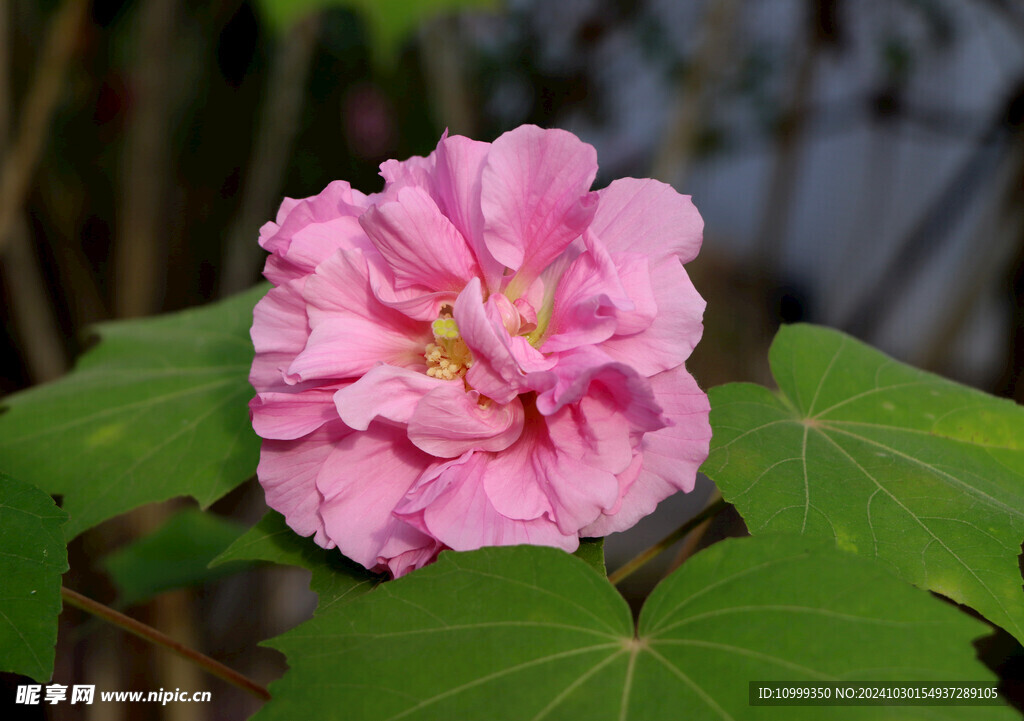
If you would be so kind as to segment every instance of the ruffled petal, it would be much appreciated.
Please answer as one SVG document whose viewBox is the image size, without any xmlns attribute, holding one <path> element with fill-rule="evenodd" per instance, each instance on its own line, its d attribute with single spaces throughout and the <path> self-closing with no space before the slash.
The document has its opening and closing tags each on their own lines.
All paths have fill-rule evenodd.
<svg viewBox="0 0 1024 721">
<path fill-rule="evenodd" d="M 470 450 L 499 452 L 506 449 L 518 439 L 522 431 L 524 414 L 522 404 L 517 397 L 506 404 L 490 402 L 480 406 L 480 394 L 475 390 L 467 392 L 460 381 L 440 381 L 441 385 L 435 387 L 420 400 L 408 421 L 409 438 L 419 449 L 438 457 L 455 458 Z"/>
<path fill-rule="evenodd" d="M 586 250 L 575 258 L 561 277 L 554 295 L 551 321 L 540 349 L 546 353 L 563 351 L 583 345 L 592 345 L 610 338 L 619 325 L 618 315 L 633 311 L 635 307 L 620 279 L 618 269 L 602 245 L 588 233 L 584 235 Z"/>
<path fill-rule="evenodd" d="M 334 451 L 336 444 L 351 434 L 351 430 L 338 420 L 324 425 L 312 433 L 298 440 L 263 440 L 257 474 L 265 493 L 268 505 L 284 515 L 289 526 L 302 536 L 313 535 L 316 543 L 325 548 L 335 548 L 334 536 L 326 531 L 320 512 L 322 497 L 317 488 L 316 480 L 323 464 Z"/>
<path fill-rule="evenodd" d="M 302 289 L 311 328 L 315 328 L 320 322 L 342 316 L 357 316 L 371 321 L 396 332 L 413 335 L 423 332 L 424 324 L 379 301 L 373 287 L 371 270 L 374 266 L 373 259 L 361 250 L 339 251 L 323 261 L 309 277 Z"/>
<path fill-rule="evenodd" d="M 393 274 L 379 255 L 375 258 L 367 258 L 370 286 L 374 295 L 379 302 L 409 318 L 421 321 L 431 322 L 440 316 L 440 308 L 444 305 L 453 305 L 458 293 L 450 291 L 425 291 L 421 287 L 396 289 Z"/>
<path fill-rule="evenodd" d="M 521 293 L 587 226 L 595 213 L 597 196 L 588 192 L 597 172 L 596 151 L 567 131 L 541 129 L 535 126 L 522 126 L 502 135 L 492 144 L 482 176 L 481 203 L 484 220 L 484 240 L 492 255 L 501 263 L 517 272 L 514 282 Z"/>
<path fill-rule="evenodd" d="M 378 567 L 386 567 L 394 578 L 398 578 L 433 561 L 445 547 L 435 539 L 410 525 L 405 523 L 393 526 L 393 532 L 384 543 L 378 557 Z"/>
<path fill-rule="evenodd" d="M 477 141 L 461 136 L 443 137 L 435 152 L 435 165 L 433 175 L 434 191 L 433 195 L 440 208 L 470 245 L 478 261 L 486 287 L 492 292 L 499 290 L 503 268 L 502 264 L 497 261 L 485 245 L 483 229 L 484 221 L 480 202 L 482 173 L 491 147 L 489 143 Z"/>
<path fill-rule="evenodd" d="M 530 380 L 539 390 L 536 403 L 539 411 L 545 415 L 552 415 L 567 405 L 576 403 L 592 393 L 592 385 L 602 389 L 613 401 L 634 429 L 646 432 L 662 428 L 668 423 L 648 380 L 631 367 L 623 363 L 616 361 L 595 348 L 583 347 L 559 355 L 558 364 L 553 370 L 542 373 L 531 374 Z"/>
<path fill-rule="evenodd" d="M 618 277 L 628 297 L 634 306 L 628 310 L 621 310 L 615 307 L 611 311 L 616 319 L 615 335 L 630 335 L 641 332 L 651 326 L 658 314 L 658 306 L 655 296 L 647 257 L 633 254 L 617 254 L 611 258 L 616 268 Z"/>
<path fill-rule="evenodd" d="M 708 455 L 711 430 L 709 419 L 710 404 L 706 395 L 685 368 L 681 367 L 658 375 L 650 379 L 653 388 L 666 413 L 674 421 L 671 426 L 644 435 L 641 447 L 643 466 L 636 479 L 625 488 L 621 504 L 612 515 L 604 515 L 580 532 L 584 535 L 600 536 L 630 528 L 641 518 L 652 513 L 660 501 L 679 491 L 688 492 L 694 488 L 697 471 Z"/>
<path fill-rule="evenodd" d="M 674 257 L 669 256 L 652 269 L 650 280 L 659 311 L 648 328 L 633 335 L 615 335 L 597 346 L 610 356 L 633 367 L 644 376 L 651 376 L 676 367 L 685 362 L 703 334 L 703 311 L 706 304 L 694 287 L 685 270 Z"/>
<path fill-rule="evenodd" d="M 255 355 L 249 378 L 250 383 L 256 390 L 284 390 L 287 386 L 284 375 L 296 356 L 302 352 L 309 334 L 309 326 L 305 304 L 301 294 L 301 288 L 304 280 L 299 279 L 271 289 L 255 306 L 253 324 L 250 333 L 255 349 Z"/>
<path fill-rule="evenodd" d="M 316 272 L 308 278 L 303 290 L 311 330 L 304 347 L 287 369 L 286 380 L 292 382 L 341 379 L 358 377 L 381 362 L 416 369 L 424 366 L 423 351 L 432 338 L 429 325 L 412 319 L 378 301 L 371 288 L 367 261 L 363 251 L 338 251 L 318 266 Z"/>
<path fill-rule="evenodd" d="M 357 430 L 366 430 L 374 419 L 381 418 L 403 424 L 408 423 L 421 399 L 433 390 L 450 385 L 452 382 L 428 376 L 418 371 L 382 364 L 372 368 L 356 382 L 338 391 L 333 397 L 337 413 L 346 424 Z"/>
<path fill-rule="evenodd" d="M 354 190 L 344 181 L 335 181 L 328 185 L 319 195 L 299 200 L 287 199 L 278 214 L 277 222 L 265 224 L 260 231 L 260 246 L 273 254 L 268 259 L 264 274 L 272 282 L 279 285 L 312 272 L 320 262 L 339 249 L 369 248 L 370 242 L 356 220 L 369 204 L 366 196 Z"/>
<path fill-rule="evenodd" d="M 404 160 L 389 159 L 379 164 L 380 174 L 385 180 L 385 192 L 407 187 L 429 188 L 432 184 L 432 177 L 436 161 L 436 153 L 432 152 L 429 156 L 412 156 Z M 447 137 L 447 130 L 442 138 Z"/>
<path fill-rule="evenodd" d="M 459 296 L 454 307 L 454 316 L 462 338 L 473 353 L 473 365 L 465 376 L 470 385 L 484 395 L 501 404 L 508 403 L 525 388 L 526 373 L 549 369 L 556 363 L 554 358 L 548 359 L 530 345 L 526 338 L 509 336 L 495 298 L 483 304 L 480 279 L 473 279 Z"/>
<path fill-rule="evenodd" d="M 579 442 L 579 435 L 587 435 L 587 431 L 580 428 L 574 409 L 566 409 L 555 419 L 535 417 L 528 423 L 518 443 L 507 451 L 488 457 L 481 471 L 485 490 L 494 508 L 505 517 L 528 520 L 544 516 L 555 523 L 561 534 L 576 534 L 581 526 L 588 524 L 618 501 L 619 489 L 614 475 L 592 464 L 592 459 L 585 456 L 586 442 Z"/>
<path fill-rule="evenodd" d="M 554 523 L 543 517 L 530 520 L 519 520 L 506 517 L 495 509 L 483 486 L 482 477 L 489 462 L 495 455 L 469 452 L 459 459 L 442 464 L 425 474 L 395 511 L 396 515 L 457 551 L 466 551 L 488 546 L 501 546 L 523 544 L 553 546 L 572 552 L 578 547 L 579 538 L 574 534 L 562 534 Z"/>
<path fill-rule="evenodd" d="M 284 440 L 297 439 L 310 433 L 329 421 L 338 419 L 338 415 L 333 402 L 334 389 L 311 389 L 296 393 L 282 392 L 260 392 L 249 404 L 253 427 L 256 433 L 263 438 Z"/>
<path fill-rule="evenodd" d="M 396 288 L 418 286 L 431 291 L 459 291 L 471 277 L 478 277 L 481 273 L 475 257 L 466 241 L 456 228 L 440 211 L 428 194 L 419 188 L 407 187 L 398 191 L 396 199 L 370 208 L 360 218 L 360 223 L 389 265 L 394 275 Z"/>
<path fill-rule="evenodd" d="M 685 264 L 696 257 L 702 243 L 703 221 L 689 196 L 680 195 L 671 186 L 655 180 L 626 178 L 613 181 L 608 187 L 598 191 L 600 200 L 590 230 L 598 235 L 612 253 L 632 252 L 648 256 L 654 261 L 659 261 L 669 254 L 675 254 Z"/>
<path fill-rule="evenodd" d="M 432 337 L 428 330 L 412 338 L 364 318 L 353 316 L 325 319 L 313 329 L 305 348 L 289 366 L 286 379 L 295 382 L 314 380 L 331 381 L 362 376 L 380 363 L 416 369 L 424 366 L 423 350 Z"/>
<path fill-rule="evenodd" d="M 566 406 L 546 418 L 547 429 L 555 449 L 575 462 L 616 474 L 623 472 L 631 462 L 633 454 L 631 438 L 632 428 L 621 406 L 603 386 L 597 385 L 588 389 L 588 395 L 572 406 Z M 616 499 L 606 500 L 605 506 L 609 507 Z"/>
<path fill-rule="evenodd" d="M 323 461 L 316 479 L 316 487 L 323 499 L 320 511 L 326 533 L 345 555 L 370 569 L 378 565 L 384 546 L 398 534 L 403 533 L 401 520 L 392 515 L 392 511 L 417 479 L 427 468 L 431 459 L 413 446 L 404 436 L 404 429 L 375 422 L 367 431 L 351 433 L 333 444 L 331 452 Z"/>
</svg>

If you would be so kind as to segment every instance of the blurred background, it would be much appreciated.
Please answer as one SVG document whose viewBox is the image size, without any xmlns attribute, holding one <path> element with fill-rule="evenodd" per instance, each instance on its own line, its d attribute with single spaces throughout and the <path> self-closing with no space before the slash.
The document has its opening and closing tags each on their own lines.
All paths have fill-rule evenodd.
<svg viewBox="0 0 1024 721">
<path fill-rule="evenodd" d="M 768 383 L 766 349 L 778 323 L 805 320 L 843 329 L 907 362 L 1024 402 L 1024 4 L 1017 0 L 492 0 L 5 0 L 0 3 L 0 287 L 3 292 L 0 393 L 61 376 L 88 342 L 92 322 L 186 308 L 247 288 L 258 280 L 264 255 L 255 242 L 260 225 L 273 217 L 282 196 L 307 197 L 339 178 L 368 193 L 380 190 L 379 162 L 431 151 L 444 129 L 487 141 L 523 123 L 565 128 L 596 146 L 601 167 L 596 188 L 622 176 L 656 177 L 691 195 L 707 223 L 701 257 L 687 267 L 708 304 L 704 339 L 688 365 L 704 388 L 737 379 Z M 282 673 L 282 658 L 253 644 L 301 621 L 313 607 L 303 572 L 269 569 L 159 596 L 129 611 L 265 683 Z M 213 689 L 214 703 L 150 708 L 121 704 L 35 708 L 39 718 L 246 719 L 259 703 L 114 631 L 69 612 L 63 617 L 55 682 L 97 684 L 106 689 Z M 72 545 L 68 586 L 117 606 L 117 593 L 96 560 L 160 524 L 169 511 L 148 509 L 85 534 Z M 697 512 L 711 490 L 703 483 L 694 494 L 672 500 L 632 532 L 608 539 L 611 569 Z M 223 515 L 252 524 L 265 510 L 260 492 L 249 484 L 214 506 Z M 981 650 L 1011 685 L 1021 672 L 1021 650 L 1007 638 L 996 638 Z M 679 551 L 624 588 L 639 598 Z M 737 530 L 720 525 L 704 538 Z"/>
</svg>

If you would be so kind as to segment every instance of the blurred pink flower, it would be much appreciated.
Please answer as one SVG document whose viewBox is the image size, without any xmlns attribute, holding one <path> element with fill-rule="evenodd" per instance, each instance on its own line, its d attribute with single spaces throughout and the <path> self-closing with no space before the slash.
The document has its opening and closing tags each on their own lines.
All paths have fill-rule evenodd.
<svg viewBox="0 0 1024 721">
<path fill-rule="evenodd" d="M 489 143 L 444 136 L 431 156 L 382 163 L 385 190 L 367 197 L 338 180 L 314 198 L 284 200 L 276 220 L 261 229 L 260 244 L 270 253 L 264 273 L 274 286 L 255 308 L 252 336 L 257 351 L 249 378 L 257 393 L 250 405 L 255 431 L 264 439 L 258 473 L 270 506 L 283 513 L 292 528 L 374 570 L 388 569 L 396 577 L 432 561 L 441 550 L 527 543 L 576 550 L 580 537 L 601 536 L 630 527 L 675 491 L 690 491 L 711 439 L 708 400 L 683 365 L 701 335 L 704 304 L 681 265 L 697 256 L 704 224 L 689 198 L 654 180 L 622 179 L 595 193 L 589 190 L 597 169 L 595 150 L 568 132 L 523 126 Z"/>
</svg>

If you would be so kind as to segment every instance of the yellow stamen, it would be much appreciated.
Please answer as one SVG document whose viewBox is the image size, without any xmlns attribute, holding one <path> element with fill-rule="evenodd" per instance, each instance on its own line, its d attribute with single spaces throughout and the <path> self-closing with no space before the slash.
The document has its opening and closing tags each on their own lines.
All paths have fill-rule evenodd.
<svg viewBox="0 0 1024 721">
<path fill-rule="evenodd" d="M 448 380 L 464 377 L 473 362 L 471 352 L 461 337 L 456 323 L 449 313 L 442 313 L 442 316 L 433 322 L 431 327 L 435 341 L 427 344 L 424 353 L 428 376 Z"/>
</svg>

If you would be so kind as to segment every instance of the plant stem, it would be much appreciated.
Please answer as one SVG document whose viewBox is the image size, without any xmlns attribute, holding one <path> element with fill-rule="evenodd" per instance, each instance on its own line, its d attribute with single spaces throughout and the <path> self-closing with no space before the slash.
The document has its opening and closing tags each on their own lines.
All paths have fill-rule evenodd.
<svg viewBox="0 0 1024 721">
<path fill-rule="evenodd" d="M 699 544 L 710 527 L 713 519 L 709 517 L 702 522 L 691 531 L 687 536 L 676 556 L 670 564 L 665 574 L 667 576 L 673 572 L 697 551 Z M 716 488 L 709 498 L 706 507 L 711 505 L 721 499 L 721 492 Z"/>
<path fill-rule="evenodd" d="M 609 581 L 613 584 L 617 584 L 664 551 L 686 536 L 697 526 L 721 512 L 727 505 L 723 498 L 718 498 L 699 513 L 673 532 L 655 544 L 645 550 L 609 575 Z"/>
<path fill-rule="evenodd" d="M 88 613 L 92 614 L 137 636 L 165 648 L 194 663 L 215 676 L 265 701 L 271 700 L 270 694 L 264 687 L 213 659 L 201 653 L 183 645 L 159 631 L 96 601 L 63 586 L 62 595 L 65 602 Z"/>
</svg>

